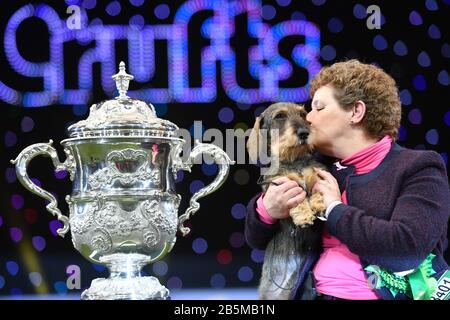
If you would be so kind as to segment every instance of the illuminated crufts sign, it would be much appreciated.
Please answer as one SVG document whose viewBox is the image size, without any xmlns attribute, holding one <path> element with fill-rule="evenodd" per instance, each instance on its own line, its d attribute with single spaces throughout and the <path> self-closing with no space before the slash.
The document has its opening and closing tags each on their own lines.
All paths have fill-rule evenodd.
<svg viewBox="0 0 450 320">
<path fill-rule="evenodd" d="M 14 13 L 9 20 L 5 31 L 4 44 L 5 55 L 12 69 L 23 77 L 43 79 L 43 90 L 38 92 L 20 92 L 0 80 L 0 99 L 10 104 L 31 107 L 55 104 L 87 104 L 90 98 L 93 86 L 93 63 L 99 63 L 101 72 L 101 86 L 106 94 L 113 95 L 115 88 L 114 83 L 110 76 L 116 72 L 115 41 L 124 41 L 128 42 L 129 71 L 144 89 L 129 91 L 130 96 L 156 103 L 179 102 L 213 102 L 217 97 L 217 79 L 220 79 L 223 89 L 232 100 L 243 103 L 255 103 L 267 101 L 305 101 L 308 97 L 308 86 L 294 87 L 281 87 L 279 83 L 291 77 L 294 64 L 306 71 L 310 80 L 319 70 L 320 40 L 320 31 L 312 22 L 291 20 L 282 22 L 272 26 L 261 21 L 261 2 L 248 0 L 231 2 L 220 0 L 195 0 L 186 2 L 176 11 L 173 24 L 157 25 L 146 25 L 141 28 L 125 25 L 88 25 L 85 12 L 80 30 L 71 30 L 52 7 L 44 4 L 24 6 Z M 18 49 L 16 36 L 18 28 L 24 20 L 33 17 L 41 20 L 47 25 L 49 33 L 49 60 L 41 63 L 32 62 L 24 58 Z M 243 14 L 247 16 L 248 34 L 256 40 L 257 45 L 250 46 L 248 52 L 248 73 L 259 84 L 255 88 L 244 88 L 237 81 L 236 51 L 229 43 L 235 31 L 236 17 Z M 208 12 L 212 15 L 201 26 L 201 35 L 209 40 L 209 45 L 201 49 L 200 66 L 201 85 L 196 87 L 189 86 L 189 73 L 194 71 L 189 69 L 188 50 L 188 25 L 193 16 L 202 11 Z M 64 54 L 71 56 L 63 48 L 64 43 L 75 41 L 79 44 L 93 47 L 86 48 L 78 62 L 78 88 L 74 89 L 65 88 Z M 155 41 L 162 40 L 167 41 L 167 85 L 163 87 L 145 87 L 155 74 Z M 301 36 L 304 42 L 293 47 L 289 60 L 279 53 L 279 42 L 288 36 Z M 216 61 L 220 61 L 220 70 L 217 70 Z"/>
</svg>

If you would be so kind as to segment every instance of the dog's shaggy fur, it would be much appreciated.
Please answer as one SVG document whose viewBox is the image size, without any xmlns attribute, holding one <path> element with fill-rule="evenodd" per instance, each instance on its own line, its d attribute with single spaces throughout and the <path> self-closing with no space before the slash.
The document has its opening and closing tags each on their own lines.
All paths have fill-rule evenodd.
<svg viewBox="0 0 450 320">
<path fill-rule="evenodd" d="M 319 179 L 312 167 L 326 169 L 323 165 L 315 161 L 312 155 L 312 148 L 308 142 L 309 132 L 309 125 L 306 119 L 306 112 L 303 106 L 292 103 L 281 102 L 270 105 L 256 120 L 247 143 L 247 149 L 251 160 L 257 162 L 261 155 L 262 150 L 268 150 L 271 167 L 265 174 L 259 177 L 264 193 L 276 178 L 287 177 L 297 182 L 307 193 L 307 198 L 296 207 L 290 210 L 290 218 L 279 221 L 280 229 L 267 246 L 259 288 L 260 299 L 293 299 L 295 284 L 300 266 L 304 261 L 305 256 L 310 249 L 320 244 L 320 236 L 321 223 L 316 218 L 324 213 L 326 209 L 321 193 L 311 193 L 315 182 Z M 274 137 L 273 132 L 278 132 L 278 138 Z M 263 129 L 267 130 L 266 135 L 262 134 Z M 278 166 L 273 166 L 275 160 Z"/>
</svg>

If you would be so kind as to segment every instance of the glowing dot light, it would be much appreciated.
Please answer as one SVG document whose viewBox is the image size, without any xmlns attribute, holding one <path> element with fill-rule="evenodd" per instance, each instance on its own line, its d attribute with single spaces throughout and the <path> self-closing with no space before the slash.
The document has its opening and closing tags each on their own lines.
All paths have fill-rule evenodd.
<svg viewBox="0 0 450 320">
<path fill-rule="evenodd" d="M 328 28 L 330 32 L 334 33 L 338 33 L 342 31 L 343 29 L 343 24 L 341 20 L 337 18 L 334 17 L 330 19 L 328 23 Z"/>
<path fill-rule="evenodd" d="M 230 244 L 233 248 L 238 248 L 242 247 L 245 243 L 245 239 L 244 235 L 240 232 L 235 232 L 233 233 L 232 233 L 229 240 Z"/>
<path fill-rule="evenodd" d="M 311 0 L 312 3 L 317 6 L 320 6 L 326 3 L 326 0 Z"/>
<path fill-rule="evenodd" d="M 266 20 L 270 20 L 274 18 L 276 14 L 276 10 L 273 6 L 269 5 L 263 5 L 261 9 L 261 16 Z"/>
<path fill-rule="evenodd" d="M 373 45 L 377 50 L 382 51 L 388 48 L 388 44 L 385 38 L 381 35 L 376 35 L 373 40 Z"/>
<path fill-rule="evenodd" d="M 7 168 L 5 172 L 5 176 L 6 180 L 8 183 L 12 183 L 16 181 L 17 179 L 16 172 L 14 168 Z"/>
<path fill-rule="evenodd" d="M 113 1 L 109 3 L 106 8 L 106 12 L 111 16 L 117 16 L 119 13 L 120 15 L 121 7 L 120 2 L 118 1 Z"/>
<path fill-rule="evenodd" d="M 0 289 L 2 289 L 5 285 L 5 281 L 4 277 L 0 275 Z"/>
<path fill-rule="evenodd" d="M 426 134 L 426 140 L 429 144 L 433 145 L 437 145 L 439 141 L 439 134 L 437 130 L 435 129 L 430 129 Z"/>
<path fill-rule="evenodd" d="M 41 181 L 36 178 L 31 178 L 31 181 L 36 185 L 39 187 L 43 186 L 42 185 Z"/>
<path fill-rule="evenodd" d="M 55 171 L 54 174 L 57 179 L 64 179 L 68 174 L 69 173 L 65 170 L 61 170 L 63 171 Z"/>
<path fill-rule="evenodd" d="M 207 241 L 203 238 L 199 237 L 192 242 L 192 250 L 198 254 L 202 254 L 206 252 L 208 247 Z"/>
<path fill-rule="evenodd" d="M 232 206 L 231 211 L 232 216 L 236 219 L 244 219 L 246 215 L 246 206 L 240 203 L 237 203 Z"/>
<path fill-rule="evenodd" d="M 251 259 L 256 263 L 262 263 L 264 260 L 265 252 L 264 250 L 254 249 L 251 252 Z"/>
<path fill-rule="evenodd" d="M 234 173 L 233 178 L 236 184 L 241 185 L 245 185 L 249 183 L 250 177 L 249 173 L 245 170 L 243 169 L 239 169 Z"/>
<path fill-rule="evenodd" d="M 238 272 L 238 278 L 243 282 L 248 282 L 253 279 L 253 271 L 250 267 L 246 266 L 244 266 L 240 268 Z"/>
<path fill-rule="evenodd" d="M 21 229 L 16 227 L 12 227 L 10 230 L 10 236 L 13 241 L 16 242 L 16 243 L 21 241 L 23 237 L 23 233 Z"/>
<path fill-rule="evenodd" d="M 145 0 L 130 0 L 130 3 L 134 6 L 138 7 L 142 5 L 143 3 L 144 5 Z"/>
<path fill-rule="evenodd" d="M 450 83 L 449 75 L 447 71 L 446 70 L 442 70 L 438 75 L 438 80 L 441 85 L 448 86 Z"/>
<path fill-rule="evenodd" d="M 286 7 L 287 6 L 291 3 L 291 0 L 276 0 L 277 4 L 282 7 Z"/>
<path fill-rule="evenodd" d="M 170 278 L 167 281 L 167 287 L 172 290 L 176 290 L 181 289 L 183 285 L 182 280 L 178 277 L 175 276 Z"/>
<path fill-rule="evenodd" d="M 426 0 L 425 4 L 427 9 L 430 11 L 434 11 L 438 10 L 438 6 L 435 0 Z"/>
<path fill-rule="evenodd" d="M 359 4 L 356 4 L 353 8 L 353 14 L 356 18 L 360 19 L 364 19 L 365 18 L 367 14 L 366 9 L 363 5 Z"/>
<path fill-rule="evenodd" d="M 129 23 L 130 25 L 135 27 L 139 29 L 142 29 L 145 23 L 145 19 L 140 14 L 136 14 L 138 15 L 135 15 L 129 19 Z"/>
<path fill-rule="evenodd" d="M 44 250 L 46 246 L 46 241 L 43 237 L 39 236 L 36 236 L 32 238 L 32 242 L 33 246 L 36 250 L 40 252 Z"/>
<path fill-rule="evenodd" d="M 6 264 L 6 268 L 9 274 L 13 276 L 17 275 L 19 271 L 19 265 L 14 261 L 7 261 Z"/>
<path fill-rule="evenodd" d="M 166 4 L 161 4 L 157 6 L 156 5 L 154 12 L 155 15 L 158 19 L 163 20 L 169 17 L 170 13 L 170 9 L 168 5 Z"/>
<path fill-rule="evenodd" d="M 3 224 L 3 219 L 1 215 L 0 218 L 0 228 Z"/>
<path fill-rule="evenodd" d="M 411 110 L 408 115 L 408 118 L 411 123 L 416 125 L 421 124 L 422 120 L 422 115 L 419 108 L 418 110 L 417 108 L 412 110 Z"/>
<path fill-rule="evenodd" d="M 210 287 L 219 289 L 220 288 L 224 288 L 226 284 L 226 280 L 224 276 L 222 274 L 218 273 L 211 275 L 210 284 L 212 286 Z"/>
<path fill-rule="evenodd" d="M 24 200 L 22 196 L 17 194 L 13 194 L 15 195 L 12 195 L 11 200 L 12 207 L 16 210 L 21 210 L 24 204 Z"/>
<path fill-rule="evenodd" d="M 431 39 L 439 39 L 441 38 L 441 34 L 440 30 L 436 25 L 432 24 L 428 29 L 428 34 Z"/>
<path fill-rule="evenodd" d="M 199 180 L 194 180 L 190 185 L 190 191 L 193 195 L 195 193 L 205 186 L 203 182 Z"/>
<path fill-rule="evenodd" d="M 400 97 L 402 104 L 406 105 L 410 105 L 412 102 L 412 97 L 410 91 L 406 89 L 400 91 Z"/>
<path fill-rule="evenodd" d="M 82 4 L 82 6 L 86 9 L 92 9 L 97 5 L 96 0 L 84 0 Z"/>
<path fill-rule="evenodd" d="M 426 90 L 427 86 L 426 81 L 424 76 L 419 74 L 420 75 L 416 75 L 413 79 L 413 84 L 416 89 L 420 91 L 422 91 Z"/>
<path fill-rule="evenodd" d="M 210 176 L 216 175 L 218 168 L 217 164 L 213 163 L 214 164 L 209 164 L 203 163 L 202 166 L 202 171 L 205 175 Z"/>
<path fill-rule="evenodd" d="M 447 57 L 445 58 L 450 58 L 450 45 L 448 43 L 444 43 L 446 44 L 443 44 L 441 48 L 441 52 L 442 56 Z"/>
<path fill-rule="evenodd" d="M 17 136 L 14 132 L 10 131 L 7 131 L 4 138 L 4 142 L 6 147 L 10 147 L 14 146 L 17 142 Z"/>
<path fill-rule="evenodd" d="M 62 228 L 62 222 L 61 222 L 58 220 L 53 220 L 49 222 L 49 227 L 51 232 L 55 237 L 58 236 L 57 231 L 60 228 Z"/>
<path fill-rule="evenodd" d="M 420 66 L 425 67 L 429 67 L 431 65 L 431 61 L 429 55 L 424 51 L 422 51 L 418 56 L 417 60 Z"/>
<path fill-rule="evenodd" d="M 62 281 L 56 281 L 53 286 L 55 291 L 59 294 L 63 295 L 67 293 L 68 291 L 67 285 L 66 282 Z"/>
<path fill-rule="evenodd" d="M 321 52 L 320 53 L 322 58 L 327 61 L 331 61 L 331 60 L 335 59 L 336 55 L 336 51 L 334 47 L 330 45 L 325 45 L 321 50 Z"/>
<path fill-rule="evenodd" d="M 79 5 L 80 1 L 81 0 L 65 0 L 66 4 L 69 5 Z"/>
<path fill-rule="evenodd" d="M 394 51 L 395 54 L 399 56 L 403 56 L 407 55 L 408 51 L 408 50 L 405 43 L 403 41 L 399 40 L 397 41 L 396 41 L 393 47 Z"/>
<path fill-rule="evenodd" d="M 178 183 L 182 181 L 184 177 L 184 172 L 180 170 L 180 171 L 177 172 L 177 176 L 175 180 L 175 183 Z"/>
<path fill-rule="evenodd" d="M 224 265 L 229 264 L 232 262 L 233 256 L 232 258 L 232 253 L 230 250 L 226 249 L 223 249 L 219 251 L 217 255 L 217 260 L 219 264 L 223 264 Z"/>
<path fill-rule="evenodd" d="M 107 269 L 106 266 L 97 264 L 92 264 L 92 266 L 96 271 L 101 272 L 105 271 Z"/>
<path fill-rule="evenodd" d="M 236 104 L 239 109 L 245 111 L 251 108 L 252 105 L 251 104 L 243 103 L 238 103 Z"/>
<path fill-rule="evenodd" d="M 422 24 L 423 22 L 421 15 L 416 11 L 412 11 L 409 16 L 409 20 L 411 24 L 417 26 Z"/>
<path fill-rule="evenodd" d="M 21 124 L 21 128 L 22 132 L 28 132 L 32 131 L 34 127 L 34 123 L 33 119 L 27 116 L 26 116 L 22 119 Z"/>
<path fill-rule="evenodd" d="M 448 154 L 446 153 L 442 153 L 440 154 L 442 158 L 446 165 L 447 167 L 448 163 Z"/>
<path fill-rule="evenodd" d="M 219 109 L 218 117 L 221 122 L 225 123 L 229 123 L 233 121 L 234 117 L 234 113 L 232 109 L 227 107 L 226 107 Z"/>
<path fill-rule="evenodd" d="M 36 287 L 40 286 L 42 282 L 42 277 L 40 273 L 38 272 L 30 272 L 28 276 L 31 283 Z"/>
<path fill-rule="evenodd" d="M 445 115 L 444 116 L 444 121 L 447 126 L 450 126 L 450 111 L 447 111 Z"/>
<path fill-rule="evenodd" d="M 168 270 L 168 266 L 166 262 L 162 261 L 158 261 L 154 263 L 152 267 L 153 272 L 158 276 L 164 276 L 167 274 Z"/>
</svg>

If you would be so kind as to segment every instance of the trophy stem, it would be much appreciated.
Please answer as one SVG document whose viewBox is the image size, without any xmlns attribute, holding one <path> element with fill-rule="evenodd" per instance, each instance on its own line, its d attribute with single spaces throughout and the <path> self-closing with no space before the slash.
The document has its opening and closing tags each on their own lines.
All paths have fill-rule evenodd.
<svg viewBox="0 0 450 320">
<path fill-rule="evenodd" d="M 91 284 L 91 287 L 84 291 L 81 296 L 81 300 L 164 300 L 169 299 L 169 290 L 160 284 L 159 280 L 153 276 L 145 277 L 141 276 L 141 271 L 142 267 L 149 263 L 151 259 L 145 255 L 133 253 L 134 254 L 117 253 L 106 256 L 100 258 L 100 261 L 106 265 L 110 271 L 110 276 L 108 279 L 102 278 L 94 279 Z"/>
</svg>

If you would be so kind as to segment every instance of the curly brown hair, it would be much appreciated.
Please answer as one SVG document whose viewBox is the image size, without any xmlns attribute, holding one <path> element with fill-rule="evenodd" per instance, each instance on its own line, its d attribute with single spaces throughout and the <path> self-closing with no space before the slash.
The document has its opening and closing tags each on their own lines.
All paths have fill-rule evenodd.
<svg viewBox="0 0 450 320">
<path fill-rule="evenodd" d="M 401 119 L 401 103 L 395 81 L 393 78 L 381 69 L 373 65 L 362 63 L 355 59 L 343 62 L 339 62 L 327 67 L 322 68 L 312 81 L 310 91 L 311 97 L 313 97 L 316 91 L 322 86 L 329 85 L 335 89 L 335 97 L 341 106 L 347 110 L 354 106 L 359 99 L 364 102 L 366 106 L 366 112 L 361 124 L 370 136 L 376 138 L 381 138 L 388 135 L 394 139 L 397 137 Z"/>
</svg>

